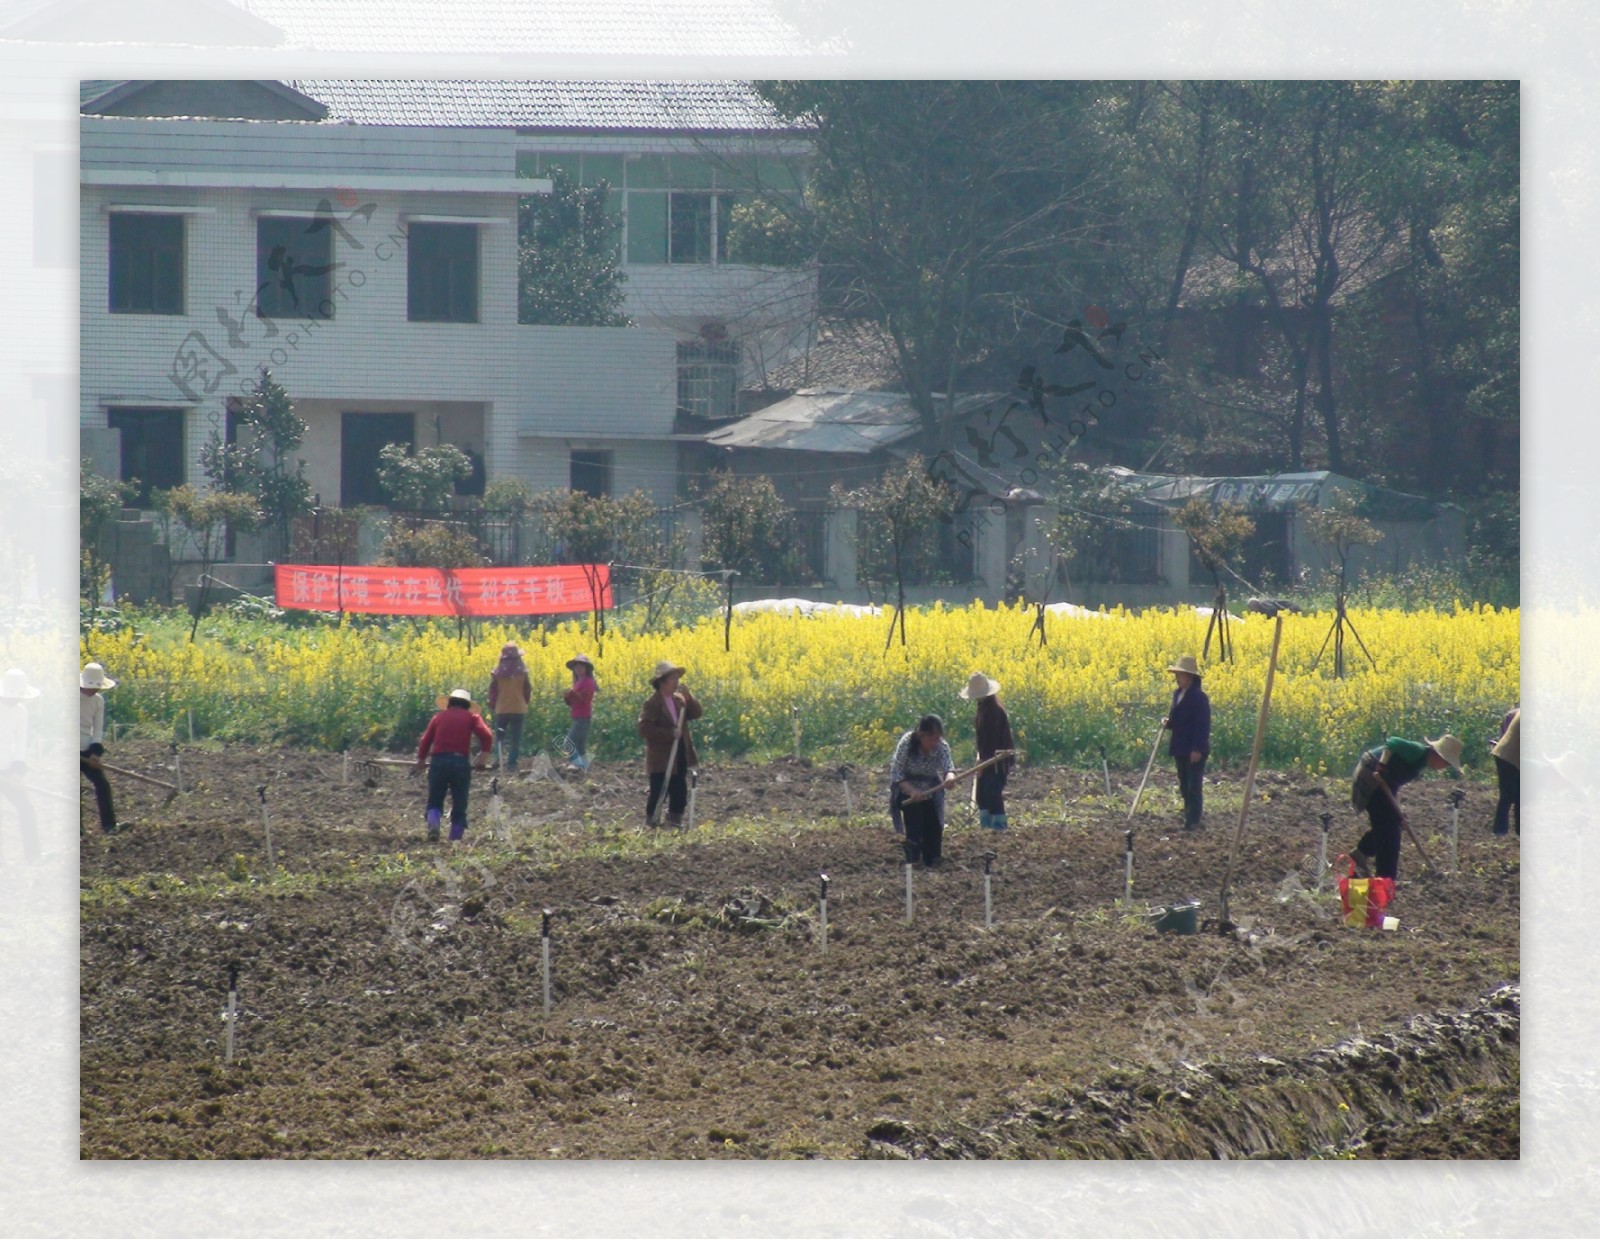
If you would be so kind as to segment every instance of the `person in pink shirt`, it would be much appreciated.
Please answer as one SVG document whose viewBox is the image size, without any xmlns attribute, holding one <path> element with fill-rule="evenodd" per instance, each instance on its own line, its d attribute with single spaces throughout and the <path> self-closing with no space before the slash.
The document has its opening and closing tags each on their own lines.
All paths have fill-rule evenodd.
<svg viewBox="0 0 1600 1240">
<path fill-rule="evenodd" d="M 495 745 L 493 735 L 478 713 L 473 710 L 471 695 L 467 690 L 458 688 L 451 692 L 444 707 L 432 717 L 419 743 L 416 770 L 428 769 L 427 837 L 430 842 L 438 842 L 445 795 L 449 791 L 451 802 L 451 841 L 462 840 L 467 824 L 467 807 L 471 773 L 471 748 L 474 738 L 478 740 L 480 757 L 487 755 Z"/>
<path fill-rule="evenodd" d="M 573 683 L 562 695 L 570 709 L 571 723 L 566 740 L 571 753 L 572 764 L 581 770 L 587 771 L 591 762 L 585 752 L 593 714 L 593 701 L 598 692 L 598 685 L 593 673 L 593 663 L 587 656 L 580 654 L 567 662 L 566 667 L 572 671 Z"/>
</svg>

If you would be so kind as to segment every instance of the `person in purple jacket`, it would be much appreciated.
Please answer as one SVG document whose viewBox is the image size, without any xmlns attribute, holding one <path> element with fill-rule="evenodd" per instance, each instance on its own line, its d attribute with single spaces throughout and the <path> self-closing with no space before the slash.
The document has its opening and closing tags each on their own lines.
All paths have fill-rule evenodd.
<svg viewBox="0 0 1600 1240">
<path fill-rule="evenodd" d="M 1193 830 L 1201 828 L 1203 808 L 1203 777 L 1210 746 L 1210 703 L 1201 685 L 1201 676 L 1195 657 L 1184 654 L 1168 669 L 1175 677 L 1176 683 L 1171 706 L 1162 726 L 1171 731 L 1169 753 L 1175 761 L 1180 791 L 1184 801 L 1184 829 Z"/>
</svg>

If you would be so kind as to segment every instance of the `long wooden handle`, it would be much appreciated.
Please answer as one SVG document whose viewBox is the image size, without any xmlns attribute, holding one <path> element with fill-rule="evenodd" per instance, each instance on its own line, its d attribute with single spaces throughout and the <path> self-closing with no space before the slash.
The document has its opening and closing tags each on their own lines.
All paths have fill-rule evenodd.
<svg viewBox="0 0 1600 1240">
<path fill-rule="evenodd" d="M 130 770 L 114 766 L 102 760 L 100 765 L 104 769 L 116 774 L 160 787 L 169 791 L 177 792 L 176 785 Z"/>
<path fill-rule="evenodd" d="M 973 775 L 1005 759 L 1016 755 L 1018 751 L 1014 749 L 998 751 L 988 759 L 982 761 L 969 768 L 955 772 L 949 777 L 957 782 Z M 935 788 L 905 797 L 902 803 L 905 804 L 918 802 L 926 799 L 939 789 Z"/>
<path fill-rule="evenodd" d="M 681 717 L 675 730 L 660 796 L 656 803 L 654 812 L 649 819 L 649 825 L 653 826 L 658 825 L 662 817 L 668 798 L 668 788 L 673 776 L 677 755 L 685 721 Z"/>
<path fill-rule="evenodd" d="M 1422 860 L 1430 871 L 1435 868 L 1418 838 L 1412 830 L 1394 792 L 1380 774 L 1374 774 L 1375 780 L 1389 800 L 1399 819 L 1402 829 L 1416 848 Z"/>
</svg>

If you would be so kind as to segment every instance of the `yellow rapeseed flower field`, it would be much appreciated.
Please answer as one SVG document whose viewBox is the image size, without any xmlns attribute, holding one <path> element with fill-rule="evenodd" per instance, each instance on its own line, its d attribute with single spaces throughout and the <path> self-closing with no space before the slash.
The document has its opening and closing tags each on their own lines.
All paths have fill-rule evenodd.
<svg viewBox="0 0 1600 1240">
<path fill-rule="evenodd" d="M 927 711 L 944 715 L 959 759 L 971 753 L 971 706 L 956 695 L 973 670 L 996 677 L 1020 743 L 1035 760 L 1098 764 L 1101 746 L 1114 766 L 1143 763 L 1172 689 L 1167 667 L 1180 654 L 1201 655 L 1207 619 L 1191 610 L 1114 611 L 1090 618 L 1050 617 L 1045 645 L 1030 635 L 1031 609 L 921 608 L 907 617 L 908 646 L 886 645 L 888 617 L 736 615 L 726 652 L 720 617 L 664 634 L 608 635 L 600 646 L 581 622 L 538 631 L 486 628 L 473 650 L 448 627 L 243 628 L 194 643 L 123 633 L 93 635 L 92 652 L 121 683 L 110 703 L 113 719 L 145 728 L 176 729 L 193 710 L 200 733 L 225 739 L 286 741 L 337 748 L 353 744 L 407 745 L 415 741 L 438 695 L 460 685 L 481 699 L 502 641 L 522 642 L 536 693 L 526 735 L 534 745 L 556 745 L 567 728 L 565 661 L 580 651 L 594 657 L 601 687 L 591 744 L 602 758 L 633 756 L 639 749 L 633 726 L 655 662 L 667 657 L 689 668 L 685 681 L 707 707 L 696 737 L 707 754 L 760 756 L 791 751 L 798 719 L 803 753 L 812 758 L 870 764 L 884 761 L 896 736 Z M 1377 665 L 1347 636 L 1344 679 L 1334 678 L 1331 643 L 1314 666 L 1332 623 L 1329 613 L 1286 616 L 1264 757 L 1269 765 L 1343 770 L 1361 748 L 1392 734 L 1417 738 L 1452 731 L 1466 742 L 1465 762 L 1487 768 L 1485 739 L 1519 693 L 1519 611 L 1464 606 L 1450 612 L 1351 611 L 1350 618 Z M 1265 679 L 1274 622 L 1251 615 L 1233 622 L 1234 660 L 1201 659 L 1212 707 L 1215 760 L 1242 761 L 1250 751 Z"/>
</svg>

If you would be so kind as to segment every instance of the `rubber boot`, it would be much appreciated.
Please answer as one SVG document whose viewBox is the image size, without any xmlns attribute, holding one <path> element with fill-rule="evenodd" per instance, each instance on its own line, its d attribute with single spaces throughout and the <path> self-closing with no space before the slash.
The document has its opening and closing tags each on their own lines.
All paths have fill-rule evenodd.
<svg viewBox="0 0 1600 1240">
<path fill-rule="evenodd" d="M 440 835 L 440 826 L 442 815 L 441 811 L 436 809 L 428 809 L 426 813 L 427 831 L 427 838 L 429 842 L 438 842 Z"/>
<path fill-rule="evenodd" d="M 994 831 L 1004 831 L 1008 829 L 1007 815 L 1003 813 L 992 815 L 990 825 Z"/>
<path fill-rule="evenodd" d="M 989 810 L 979 808 L 979 818 L 980 826 L 986 829 L 994 829 L 994 816 Z"/>
<path fill-rule="evenodd" d="M 457 823 L 452 821 L 449 836 L 450 841 L 454 842 L 458 842 L 462 840 L 466 827 L 466 822 Z"/>
</svg>

